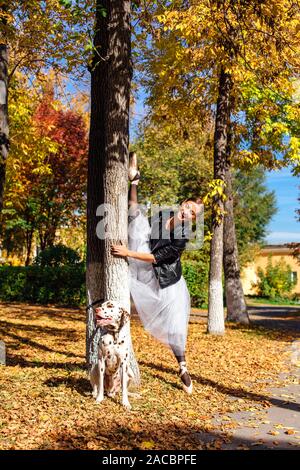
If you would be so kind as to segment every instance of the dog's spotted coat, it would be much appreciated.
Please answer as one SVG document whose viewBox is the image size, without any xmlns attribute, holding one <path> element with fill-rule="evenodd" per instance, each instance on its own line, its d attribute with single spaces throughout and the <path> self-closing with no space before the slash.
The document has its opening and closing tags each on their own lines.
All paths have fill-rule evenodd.
<svg viewBox="0 0 300 470">
<path fill-rule="evenodd" d="M 124 326 L 129 320 L 130 314 L 115 301 L 106 301 L 100 307 L 96 308 L 96 323 L 102 330 L 102 332 L 98 347 L 98 362 L 92 369 L 90 375 L 90 379 L 93 390 L 93 396 L 99 404 L 104 398 L 104 391 L 109 397 L 113 397 L 118 390 L 122 387 L 122 405 L 129 409 L 131 408 L 128 398 L 128 382 L 133 377 L 133 373 L 130 367 L 129 360 L 129 342 L 127 337 L 122 334 Z"/>
</svg>

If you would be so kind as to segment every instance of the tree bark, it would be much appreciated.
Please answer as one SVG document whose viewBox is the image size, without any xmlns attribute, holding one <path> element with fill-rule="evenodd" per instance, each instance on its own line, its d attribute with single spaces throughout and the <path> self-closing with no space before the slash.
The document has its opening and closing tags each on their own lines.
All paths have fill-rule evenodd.
<svg viewBox="0 0 300 470">
<path fill-rule="evenodd" d="M 236 322 L 243 324 L 249 324 L 249 318 L 246 305 L 241 281 L 238 254 L 238 250 L 235 227 L 233 206 L 232 179 L 230 160 L 230 146 L 228 145 L 225 180 L 226 184 L 225 192 L 226 198 L 224 206 L 225 210 L 224 225 L 224 242 L 223 246 L 224 250 L 223 256 L 226 298 L 227 314 L 226 320 Z"/>
<path fill-rule="evenodd" d="M 130 16 L 130 0 L 97 0 L 94 45 L 95 50 L 94 59 L 90 69 L 91 73 L 91 113 L 89 145 L 87 202 L 87 299 L 89 304 L 98 300 L 115 300 L 120 302 L 126 310 L 130 312 L 130 296 L 128 280 L 128 265 L 126 259 L 111 256 L 111 244 L 128 243 L 128 202 L 127 198 L 128 186 L 129 105 L 131 79 L 132 75 Z M 97 360 L 97 347 L 100 331 L 95 329 L 92 309 L 88 307 L 87 322 L 87 363 L 90 368 Z M 96 209 L 104 203 L 109 205 L 101 222 Z M 138 367 L 132 351 L 131 356 L 131 364 L 136 375 L 136 381 L 139 380 Z M 99 221 L 105 227 L 106 239 L 99 238 Z M 130 327 L 128 323 L 128 334 L 130 337 Z M 102 15 L 105 8 L 106 14 Z"/>
<path fill-rule="evenodd" d="M 8 111 L 8 47 L 3 36 L 0 40 L 0 213 L 2 212 L 3 206 L 3 198 L 5 182 L 6 163 L 9 147 L 9 134 Z M 0 25 L 6 26 L 6 20 L 4 16 L 0 21 Z M 9 7 L 3 5 L 1 8 L 5 13 Z"/>
<path fill-rule="evenodd" d="M 26 232 L 26 255 L 25 266 L 27 266 L 30 264 L 31 258 L 32 243 L 33 239 L 34 230 L 32 229 L 27 229 Z"/>
<path fill-rule="evenodd" d="M 218 212 L 224 213 L 224 204 L 220 196 L 218 195 L 214 197 L 212 212 L 212 238 L 210 248 L 209 292 L 208 319 L 208 325 L 207 332 L 213 334 L 223 334 L 225 330 L 222 279 L 223 255 L 223 216 L 219 217 Z M 229 101 L 231 85 L 230 75 L 224 71 L 223 66 L 220 71 L 218 96 L 215 123 L 214 146 L 214 178 L 225 181 L 226 161 L 227 137 L 229 110 Z"/>
</svg>

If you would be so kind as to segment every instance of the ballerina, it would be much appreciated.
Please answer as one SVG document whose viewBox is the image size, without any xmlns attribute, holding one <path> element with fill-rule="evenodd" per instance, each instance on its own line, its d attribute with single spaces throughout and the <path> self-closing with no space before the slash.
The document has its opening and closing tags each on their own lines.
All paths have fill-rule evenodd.
<svg viewBox="0 0 300 470">
<path fill-rule="evenodd" d="M 185 248 L 188 239 L 188 223 L 196 218 L 202 207 L 201 198 L 184 200 L 176 211 L 161 210 L 151 218 L 151 227 L 148 218 L 142 211 L 138 203 L 137 187 L 140 180 L 136 154 L 132 151 L 130 155 L 129 176 L 130 185 L 129 192 L 129 223 L 128 248 L 123 245 L 112 245 L 111 251 L 113 255 L 128 258 L 130 292 L 138 314 L 145 329 L 151 333 L 154 337 L 171 348 L 179 365 L 179 375 L 181 379 L 183 390 L 191 395 L 193 387 L 190 375 L 187 368 L 185 353 L 188 325 L 191 305 L 189 292 L 182 271 L 180 257 Z"/>
</svg>

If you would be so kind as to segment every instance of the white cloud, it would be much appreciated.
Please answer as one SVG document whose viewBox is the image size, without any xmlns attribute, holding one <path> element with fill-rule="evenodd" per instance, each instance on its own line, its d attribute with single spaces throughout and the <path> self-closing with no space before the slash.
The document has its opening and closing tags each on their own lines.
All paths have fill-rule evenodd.
<svg viewBox="0 0 300 470">
<path fill-rule="evenodd" d="M 276 232 L 271 232 L 266 238 L 267 243 L 271 243 L 269 244 L 276 243 L 297 242 L 300 242 L 300 232 L 282 232 L 278 231 Z"/>
</svg>

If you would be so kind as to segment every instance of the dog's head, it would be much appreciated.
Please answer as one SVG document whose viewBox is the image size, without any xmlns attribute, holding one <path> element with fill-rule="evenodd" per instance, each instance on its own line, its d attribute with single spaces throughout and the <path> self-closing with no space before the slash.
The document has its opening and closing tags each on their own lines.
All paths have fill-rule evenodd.
<svg viewBox="0 0 300 470">
<path fill-rule="evenodd" d="M 95 308 L 96 316 L 95 318 L 97 326 L 104 327 L 109 330 L 114 331 L 119 331 L 129 319 L 130 315 L 118 302 L 114 301 L 106 301 L 99 307 Z"/>
</svg>

